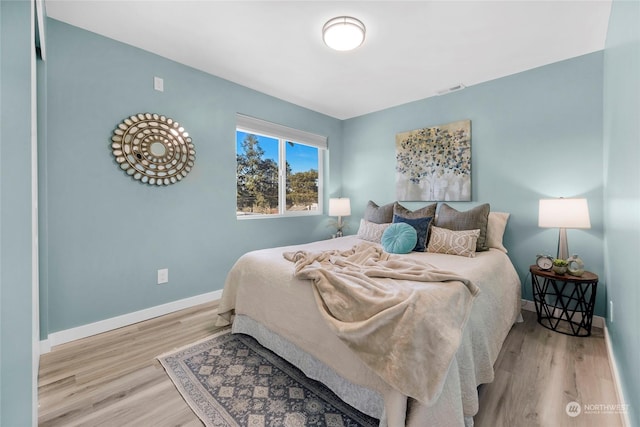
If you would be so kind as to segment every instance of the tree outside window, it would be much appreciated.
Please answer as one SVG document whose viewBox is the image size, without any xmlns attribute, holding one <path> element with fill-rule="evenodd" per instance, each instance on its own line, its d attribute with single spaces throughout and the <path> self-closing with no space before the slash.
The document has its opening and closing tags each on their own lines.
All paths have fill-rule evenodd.
<svg viewBox="0 0 640 427">
<path fill-rule="evenodd" d="M 236 133 L 237 187 L 237 217 L 261 216 L 319 214 L 320 186 L 320 178 L 319 174 L 321 150 L 316 147 L 286 140 L 286 139 L 249 132 L 238 129 Z"/>
</svg>

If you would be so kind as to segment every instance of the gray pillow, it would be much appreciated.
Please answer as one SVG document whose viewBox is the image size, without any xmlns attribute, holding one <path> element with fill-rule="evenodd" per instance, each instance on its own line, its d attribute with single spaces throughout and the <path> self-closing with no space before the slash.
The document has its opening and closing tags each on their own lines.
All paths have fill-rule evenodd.
<svg viewBox="0 0 640 427">
<path fill-rule="evenodd" d="M 430 217 L 428 218 L 434 218 L 436 211 L 437 203 L 432 204 L 413 211 L 410 210 L 401 205 L 400 203 L 396 202 L 393 208 L 393 214 L 406 218 L 413 219 Z"/>
<path fill-rule="evenodd" d="M 488 218 L 490 210 L 490 204 L 486 204 L 480 205 L 469 210 L 461 212 L 451 207 L 445 203 L 441 203 L 436 219 L 435 226 L 455 231 L 480 229 L 480 233 L 476 245 L 476 252 L 485 251 L 489 249 L 486 242 Z"/>
<path fill-rule="evenodd" d="M 390 203 L 382 206 L 378 206 L 377 204 L 370 200 L 367 205 L 365 210 L 364 217 L 365 220 L 373 223 L 380 224 L 390 223 L 393 221 L 394 209 L 394 203 Z"/>
</svg>

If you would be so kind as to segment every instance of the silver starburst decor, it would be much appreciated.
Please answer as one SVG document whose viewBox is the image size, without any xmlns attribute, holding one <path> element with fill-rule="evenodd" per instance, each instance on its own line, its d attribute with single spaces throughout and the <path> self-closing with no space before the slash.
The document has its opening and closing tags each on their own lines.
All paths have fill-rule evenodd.
<svg viewBox="0 0 640 427">
<path fill-rule="evenodd" d="M 113 132 L 111 147 L 116 161 L 126 174 L 146 184 L 160 186 L 172 184 L 182 180 L 192 169 L 195 159 L 195 148 L 189 135 L 179 123 L 162 115 L 147 113 L 140 113 L 124 119 Z"/>
</svg>

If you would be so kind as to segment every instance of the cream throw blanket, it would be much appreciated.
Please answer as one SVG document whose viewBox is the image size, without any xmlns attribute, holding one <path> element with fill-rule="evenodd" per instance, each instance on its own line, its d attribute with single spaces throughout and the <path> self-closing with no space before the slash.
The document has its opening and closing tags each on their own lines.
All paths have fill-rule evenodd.
<svg viewBox="0 0 640 427">
<path fill-rule="evenodd" d="M 315 298 L 321 313 L 332 330 L 371 368 L 391 386 L 403 394 L 428 405 L 434 402 L 440 394 L 450 365 L 461 341 L 462 331 L 471 311 L 471 306 L 480 289 L 469 281 L 451 272 L 437 270 L 432 266 L 386 253 L 377 245 L 366 242 L 344 251 L 334 250 L 316 253 L 301 251 L 283 253 L 286 259 L 295 263 L 295 277 L 313 280 Z"/>
</svg>

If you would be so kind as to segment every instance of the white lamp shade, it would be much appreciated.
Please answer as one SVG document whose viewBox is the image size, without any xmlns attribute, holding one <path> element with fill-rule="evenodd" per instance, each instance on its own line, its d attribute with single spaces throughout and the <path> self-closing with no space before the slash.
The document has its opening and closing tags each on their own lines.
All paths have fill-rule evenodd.
<svg viewBox="0 0 640 427">
<path fill-rule="evenodd" d="M 541 199 L 539 202 L 539 227 L 548 228 L 591 228 L 587 199 L 581 198 L 559 198 L 557 199 Z"/>
<path fill-rule="evenodd" d="M 330 19 L 323 27 L 322 33 L 325 44 L 335 50 L 342 51 L 346 51 L 354 49 L 358 47 L 363 43 L 365 36 L 365 27 L 363 23 L 356 18 L 345 16 Z"/>
<path fill-rule="evenodd" d="M 350 200 L 349 198 L 329 198 L 329 216 L 347 216 L 351 215 Z"/>
</svg>

